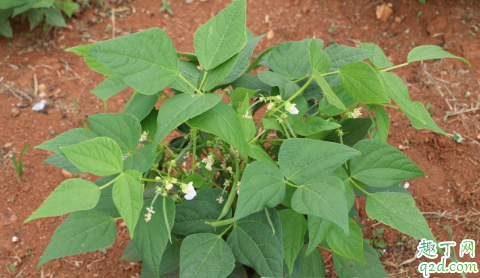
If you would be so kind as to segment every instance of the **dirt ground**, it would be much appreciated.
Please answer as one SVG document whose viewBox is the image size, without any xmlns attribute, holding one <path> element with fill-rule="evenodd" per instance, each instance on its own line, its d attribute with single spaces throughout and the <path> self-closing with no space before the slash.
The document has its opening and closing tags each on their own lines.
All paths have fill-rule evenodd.
<svg viewBox="0 0 480 278">
<path fill-rule="evenodd" d="M 103 102 L 89 92 L 103 80 L 102 76 L 90 70 L 79 56 L 63 50 L 69 47 L 106 40 L 114 36 L 121 36 L 152 27 L 162 27 L 171 37 L 178 51 L 193 52 L 193 36 L 195 30 L 231 2 L 230 0 L 172 0 L 171 8 L 175 15 L 157 11 L 162 5 L 160 0 L 145 0 L 129 1 L 115 0 L 110 7 L 115 9 L 116 16 L 114 22 L 108 12 L 95 6 L 67 21 L 69 28 L 43 30 L 39 27 L 29 33 L 28 23 L 17 19 L 11 22 L 14 29 L 14 39 L 0 38 L 0 277 L 139 277 L 140 265 L 119 260 L 129 239 L 125 227 L 118 225 L 118 236 L 114 245 L 104 250 L 53 260 L 37 270 L 35 267 L 56 228 L 66 218 L 57 217 L 22 223 L 64 179 L 72 178 L 57 167 L 40 163 L 51 154 L 33 147 L 64 132 L 82 125 L 80 118 L 104 111 Z M 384 13 L 385 21 L 376 18 L 376 9 L 383 1 L 359 0 L 340 1 L 328 0 L 248 0 L 247 13 L 247 27 L 256 35 L 270 33 L 258 45 L 254 54 L 257 55 L 270 46 L 285 41 L 291 41 L 314 37 L 323 39 L 326 45 L 337 43 L 355 46 L 357 41 L 378 43 L 391 61 L 397 64 L 403 63 L 413 46 L 432 44 L 441 46 L 450 53 L 467 58 L 473 67 L 452 59 L 415 64 L 394 71 L 407 83 L 412 99 L 421 101 L 426 105 L 435 121 L 449 134 L 459 133 L 465 138 L 461 143 L 427 130 L 416 130 L 409 123 L 407 118 L 394 109 L 389 109 L 391 119 L 390 144 L 400 149 L 425 171 L 425 176 L 412 180 L 408 189 L 416 200 L 417 207 L 424 213 L 433 232 L 439 241 L 473 239 L 477 244 L 477 255 L 480 235 L 480 45 L 479 41 L 480 9 L 479 1 L 456 0 L 452 1 L 430 0 L 424 5 L 415 0 L 392 0 L 388 2 L 393 12 L 390 16 Z M 372 231 L 385 227 L 384 235 L 379 238 L 388 244 L 380 258 L 391 277 L 422 277 L 416 270 L 418 264 L 427 259 L 414 259 L 418 241 L 369 219 L 362 209 L 360 215 L 367 237 L 373 238 Z M 19 183 L 11 158 L 12 152 L 18 156 L 27 143 L 30 147 L 24 158 L 24 185 Z M 108 100 L 107 112 L 120 112 L 133 91 L 129 89 Z M 47 94 L 47 110 L 33 113 L 31 105 L 38 101 L 41 93 Z M 331 256 L 324 251 L 327 277 L 336 277 Z M 433 274 L 432 277 L 460 277 L 459 274 Z M 451 226 L 454 239 L 449 238 L 447 224 Z M 467 278 L 480 277 L 480 274 L 467 274 Z M 459 261 L 476 261 L 466 256 Z M 357 205 L 364 206 L 363 200 L 357 199 Z M 76 110 L 73 100 L 78 104 L 80 112 Z M 14 235 L 19 239 L 12 243 Z"/>
</svg>

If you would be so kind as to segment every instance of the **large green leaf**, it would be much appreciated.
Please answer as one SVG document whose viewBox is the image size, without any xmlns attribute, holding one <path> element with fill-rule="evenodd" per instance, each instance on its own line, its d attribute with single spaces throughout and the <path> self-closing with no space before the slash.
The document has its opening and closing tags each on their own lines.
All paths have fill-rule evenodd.
<svg viewBox="0 0 480 278">
<path fill-rule="evenodd" d="M 298 255 L 300 251 L 304 245 L 304 237 L 307 230 L 307 222 L 303 214 L 300 214 L 291 209 L 286 209 L 278 212 L 280 218 L 282 230 L 283 244 L 283 252 L 284 258 L 289 270 L 290 275 L 293 270 L 293 266 Z"/>
<path fill-rule="evenodd" d="M 51 194 L 45 201 L 25 222 L 38 218 L 52 216 L 59 216 L 71 212 L 81 210 L 88 210 L 95 207 L 100 197 L 100 190 L 94 183 L 80 179 L 70 179 L 61 183 Z"/>
<path fill-rule="evenodd" d="M 262 35 L 251 39 L 249 39 L 246 44 L 243 48 L 238 54 L 238 58 L 232 70 L 228 74 L 220 83 L 220 85 L 224 85 L 229 84 L 241 76 L 246 70 L 250 64 L 250 62 L 253 51 L 258 43 L 266 35 Z"/>
<path fill-rule="evenodd" d="M 329 175 L 338 167 L 354 156 L 361 154 L 352 148 L 339 144 L 329 142 L 307 139 L 289 139 L 284 142 L 280 148 L 278 159 L 280 168 L 286 177 L 290 180 L 299 185 L 311 180 Z"/>
<path fill-rule="evenodd" d="M 219 102 L 209 110 L 189 120 L 188 124 L 201 130 L 209 133 L 213 133 L 232 145 L 236 149 L 246 158 L 248 155 L 248 146 L 246 142 L 244 134 L 241 128 L 241 125 L 236 113 L 231 106 L 223 102 Z"/>
<path fill-rule="evenodd" d="M 350 172 L 352 177 L 368 185 L 378 187 L 384 187 L 392 185 L 402 181 L 410 180 L 423 175 L 424 173 L 419 167 L 404 154 L 394 147 L 380 141 L 367 139 L 359 142 L 354 146 L 355 149 L 361 152 L 361 155 L 351 159 L 350 166 Z"/>
<path fill-rule="evenodd" d="M 363 235 L 361 230 L 356 222 L 352 219 L 348 219 L 349 230 L 348 234 L 336 225 L 332 225 L 332 226 L 327 236 L 327 243 L 335 253 L 339 254 L 344 257 L 348 258 L 355 259 L 361 262 L 366 263 L 363 254 Z"/>
<path fill-rule="evenodd" d="M 37 2 L 37 0 L 27 0 L 29 1 L 22 6 L 17 6 L 13 11 L 12 17 L 14 17 L 18 15 L 31 9 Z M 0 22 L 2 21 L 0 18 Z"/>
<path fill-rule="evenodd" d="M 248 68 L 246 72 L 248 73 L 253 70 L 258 68 L 262 65 L 267 67 L 270 68 L 270 67 L 268 64 L 268 59 L 272 52 L 277 46 L 271 46 L 263 51 L 252 63 Z"/>
<path fill-rule="evenodd" d="M 194 46 L 200 65 L 206 70 L 211 70 L 229 59 L 240 51 L 245 45 L 247 41 L 247 35 L 245 30 L 246 24 L 246 0 L 235 0 L 226 8 L 220 12 L 206 23 L 198 28 L 194 36 Z"/>
<path fill-rule="evenodd" d="M 214 88 L 229 74 L 234 67 L 238 59 L 238 54 L 236 54 L 226 61 L 209 71 L 203 71 L 200 78 L 203 78 L 203 74 L 207 74 L 207 77 L 205 78 L 205 82 L 201 90 L 208 91 Z"/>
<path fill-rule="evenodd" d="M 295 121 L 292 127 L 293 130 L 297 133 L 303 136 L 307 136 L 316 133 L 327 130 L 333 130 L 338 128 L 342 126 L 339 124 L 324 120 L 322 118 L 313 116 L 315 117 L 310 117 L 305 120 L 301 121 Z"/>
<path fill-rule="evenodd" d="M 324 178 L 317 178 L 296 189 L 291 201 L 293 209 L 298 212 L 323 218 L 330 220 L 345 230 L 348 231 L 347 202 L 345 198 L 345 191 L 343 182 L 339 178 L 332 176 Z"/>
<path fill-rule="evenodd" d="M 146 222 L 141 216 L 136 226 L 134 241 L 135 245 L 142 255 L 142 264 L 146 266 L 154 275 L 155 278 L 159 278 L 159 269 L 162 259 L 163 254 L 169 240 L 170 232 L 174 222 L 175 214 L 175 205 L 172 199 L 168 196 L 159 196 L 153 206 L 154 213 L 152 213 L 150 221 Z M 150 208 L 152 202 L 147 202 L 141 211 L 141 215 L 149 213 L 145 208 Z"/>
<path fill-rule="evenodd" d="M 195 64 L 185 60 L 179 59 L 178 61 L 180 74 L 191 84 L 196 88 L 198 83 L 198 78 L 200 73 Z M 170 88 L 171 87 L 177 90 L 187 93 L 194 93 L 196 90 L 186 83 L 181 77 L 177 77 L 177 78 L 174 82 L 170 84 Z"/>
<path fill-rule="evenodd" d="M 306 75 L 311 70 L 309 51 L 311 39 L 305 39 L 305 40 L 293 42 L 284 42 L 278 45 L 271 53 L 268 59 L 268 64 L 273 71 L 292 80 L 298 79 Z M 315 38 L 314 40 L 319 48 L 323 47 L 323 41 Z"/>
<path fill-rule="evenodd" d="M 299 277 L 325 277 L 325 266 L 323 257 L 320 251 L 316 247 L 311 253 L 307 254 L 306 251 L 308 247 L 305 244 L 300 254 L 300 270 Z"/>
<path fill-rule="evenodd" d="M 305 252 L 305 255 L 310 255 L 312 251 L 317 250 L 317 246 L 325 239 L 331 228 L 333 224 L 333 222 L 324 219 L 313 215 L 308 215 L 308 225 L 309 241 L 308 246 Z"/>
<path fill-rule="evenodd" d="M 365 277 L 378 277 L 385 278 L 389 276 L 385 271 L 379 259 L 378 253 L 370 246 L 368 242 L 364 241 L 363 246 L 363 252 L 366 264 L 354 259 L 350 259 L 337 254 L 333 252 L 333 258 L 335 270 L 340 278 Z"/>
<path fill-rule="evenodd" d="M 108 186 L 101 190 L 101 194 L 98 202 L 96 206 L 92 210 L 99 211 L 108 215 L 114 218 L 119 218 L 120 214 L 113 200 L 112 191 L 113 186 Z M 118 176 L 118 174 L 100 178 L 94 182 L 98 187 L 104 186 Z"/>
<path fill-rule="evenodd" d="M 409 195 L 395 192 L 379 192 L 367 196 L 366 211 L 369 217 L 377 220 L 417 239 L 426 238 L 430 240 L 435 240 L 435 239 L 425 219 L 419 209 L 414 205 L 415 203 L 414 199 Z"/>
<path fill-rule="evenodd" d="M 121 149 L 115 141 L 109 138 L 101 137 L 64 147 L 60 147 L 60 149 L 72 163 L 74 165 L 83 172 L 88 172 L 100 176 L 109 176 L 121 172 L 123 167 L 123 163 Z"/>
<path fill-rule="evenodd" d="M 84 56 L 84 60 L 88 67 L 94 71 L 95 71 L 106 76 L 110 76 L 110 77 L 114 76 L 118 76 L 116 73 L 106 66 L 96 59 L 92 57 L 87 54 L 87 55 Z M 92 47 L 95 45 L 97 45 L 97 43 L 94 43 Z"/>
<path fill-rule="evenodd" d="M 250 107 L 250 99 L 252 98 L 247 95 L 246 94 L 243 101 L 237 110 L 237 116 L 240 122 L 242 131 L 244 132 L 244 136 L 246 141 L 248 142 L 254 138 L 256 133 L 256 128 L 254 120 L 252 116 L 252 110 Z"/>
<path fill-rule="evenodd" d="M 426 128 L 446 136 L 450 136 L 438 126 L 431 117 L 429 113 L 424 106 L 419 100 L 414 102 L 408 103 L 408 111 L 402 107 L 402 110 L 405 114 L 410 120 L 414 128 L 418 129 L 422 129 Z M 416 111 L 416 115 L 409 114 L 411 110 Z M 418 118 L 422 117 L 423 121 Z"/>
<path fill-rule="evenodd" d="M 61 27 L 67 27 L 66 23 L 59 9 L 43 9 L 43 11 L 45 14 L 45 22 L 50 25 Z"/>
<path fill-rule="evenodd" d="M 313 75 L 316 81 L 322 89 L 323 92 L 325 97 L 329 103 L 333 105 L 337 108 L 344 111 L 347 109 L 343 103 L 334 92 L 330 87 L 329 85 L 322 75 L 315 69 L 313 69 Z"/>
<path fill-rule="evenodd" d="M 29 11 L 28 16 L 29 23 L 30 27 L 30 30 L 32 30 L 41 22 L 42 22 L 45 16 L 44 15 L 39 9 L 33 9 Z"/>
<path fill-rule="evenodd" d="M 249 145 L 249 156 L 257 160 L 261 161 L 266 162 L 274 166 L 278 165 L 276 163 L 266 151 L 260 146 L 255 144 L 253 145 Z"/>
<path fill-rule="evenodd" d="M 120 175 L 120 176 L 114 183 L 112 192 L 113 200 L 129 231 L 130 238 L 134 238 L 135 227 L 137 223 L 143 203 L 143 186 L 140 182 L 142 175 L 141 173 L 135 170 L 128 170 Z"/>
<path fill-rule="evenodd" d="M 124 164 L 123 171 L 126 171 L 132 169 L 136 170 L 141 173 L 146 172 L 152 165 L 155 159 L 154 155 L 154 151 L 156 148 L 156 146 L 152 144 L 145 146 L 143 146 L 138 150 L 133 153 L 133 155 L 129 156 L 124 160 Z"/>
<path fill-rule="evenodd" d="M 216 105 L 221 101 L 221 94 L 216 94 L 192 95 L 185 93 L 174 96 L 165 101 L 159 109 L 157 119 L 157 131 L 155 135 L 153 144 L 157 145 L 172 131 L 181 124 L 190 119 L 210 109 Z"/>
<path fill-rule="evenodd" d="M 329 71 L 335 71 L 346 65 L 350 63 L 364 60 L 368 58 L 379 54 L 376 52 L 360 48 L 352 47 L 344 45 L 333 44 L 328 47 L 323 51 L 328 57 L 333 65 Z"/>
<path fill-rule="evenodd" d="M 257 95 L 261 95 L 266 96 L 270 95 L 270 92 L 272 88 L 268 85 L 262 82 L 257 75 L 245 74 L 243 74 L 238 78 L 231 84 L 233 89 L 242 88 L 252 90 L 260 90 L 255 94 Z"/>
<path fill-rule="evenodd" d="M 227 194 L 220 188 L 210 188 L 198 191 L 197 196 L 192 200 L 181 203 L 177 208 L 174 225 L 171 231 L 177 234 L 185 236 L 197 233 L 210 233 L 215 234 L 220 233 L 223 231 L 210 225 L 204 223 L 207 222 L 215 222 L 220 215 L 227 199 Z M 231 211 L 224 217 L 225 218 L 231 218 Z M 220 196 L 225 201 L 221 202 Z"/>
<path fill-rule="evenodd" d="M 358 102 L 365 103 L 390 103 L 390 99 L 386 93 L 382 83 L 379 78 L 377 72 L 367 63 L 360 61 L 348 64 L 342 67 L 339 74 L 340 81 L 343 86 L 349 95 Z"/>
<path fill-rule="evenodd" d="M 172 236 L 172 243 L 168 242 L 164 252 L 160 266 L 160 271 L 159 275 L 161 276 L 171 272 L 178 268 L 180 264 L 180 241 L 176 238 Z"/>
<path fill-rule="evenodd" d="M 387 142 L 389 130 L 390 128 L 390 118 L 388 112 L 380 105 L 374 105 L 375 115 L 376 131 L 370 131 L 370 134 L 371 138 L 385 143 Z"/>
<path fill-rule="evenodd" d="M 95 46 L 89 51 L 88 55 L 96 59 L 122 78 L 124 82 L 138 91 L 145 94 L 155 94 L 170 84 L 177 78 L 178 70 L 178 63 L 174 46 L 171 40 L 163 30 L 158 28 L 153 28 L 133 34 L 108 40 Z"/>
<path fill-rule="evenodd" d="M 203 277 L 208 278 L 212 277 L 225 278 L 232 272 L 235 266 L 235 258 L 229 246 L 225 242 L 222 237 L 213 234 L 202 233 L 187 236 L 182 243 L 180 251 L 180 275 L 182 278 L 193 277 L 198 278 Z"/>
<path fill-rule="evenodd" d="M 285 185 L 281 171 L 275 166 L 269 163 L 262 161 L 257 161 L 250 164 L 246 167 L 242 177 L 235 217 L 236 220 L 240 219 L 248 215 L 262 210 L 266 207 L 274 207 L 283 201 L 285 197 Z"/>
<path fill-rule="evenodd" d="M 332 65 L 331 61 L 330 60 L 327 55 L 323 52 L 321 48 L 322 48 L 317 42 L 317 40 L 311 40 L 309 46 L 309 53 L 310 63 L 312 71 L 315 70 L 320 73 L 325 73 Z"/>
<path fill-rule="evenodd" d="M 394 64 L 388 60 L 382 49 L 376 44 L 372 43 L 359 43 L 361 48 L 364 49 L 371 51 L 376 52 L 379 54 L 368 58 L 368 61 L 378 68 L 385 68 L 390 67 Z"/>
<path fill-rule="evenodd" d="M 88 117 L 88 122 L 93 132 L 99 136 L 111 138 L 120 146 L 122 153 L 127 153 L 133 151 L 138 145 L 140 137 L 142 132 L 139 120 L 133 115 L 125 113 L 100 113 Z"/>
<path fill-rule="evenodd" d="M 327 116 L 334 116 L 342 114 L 345 110 L 344 109 L 340 109 L 335 106 L 328 101 L 327 97 L 320 99 L 319 105 L 319 109 L 321 113 Z M 330 87 L 334 94 L 335 94 L 345 107 L 350 107 L 356 103 L 356 101 L 344 90 L 343 86 L 339 85 L 334 86 Z M 326 94 L 324 90 L 324 95 L 326 96 Z"/>
<path fill-rule="evenodd" d="M 350 146 L 354 146 L 358 142 L 364 139 L 372 125 L 372 121 L 367 117 L 363 118 L 352 118 L 345 120 L 342 124 L 342 129 L 343 133 L 342 138 L 343 144 Z M 338 133 L 332 133 L 326 137 L 326 140 L 336 142 L 341 142 Z"/>
<path fill-rule="evenodd" d="M 48 8 L 52 6 L 54 2 L 54 0 L 37 0 L 37 2 L 34 6 L 33 4 L 33 8 Z"/>
<path fill-rule="evenodd" d="M 95 211 L 78 211 L 70 214 L 66 220 L 58 227 L 52 237 L 51 241 L 45 250 L 37 266 L 37 269 L 45 263 L 56 258 L 79 254 L 106 248 L 114 243 L 116 236 L 116 230 L 115 219 L 101 212 Z"/>
<path fill-rule="evenodd" d="M 117 76 L 111 76 L 106 79 L 101 83 L 94 89 L 90 92 L 94 94 L 99 98 L 103 100 L 107 100 L 107 99 L 123 90 L 129 86 L 119 77 Z"/>
<path fill-rule="evenodd" d="M 231 248 L 234 254 L 236 261 L 251 267 L 260 275 L 266 277 L 281 277 L 283 273 L 283 255 L 282 232 L 280 220 L 276 209 L 268 209 L 270 220 L 275 230 L 274 235 L 265 211 L 261 211 L 250 215 L 236 222 L 226 242 Z"/>
<path fill-rule="evenodd" d="M 57 153 L 54 153 L 45 159 L 42 163 L 47 163 L 60 168 L 67 171 L 68 172 L 73 174 L 77 174 L 82 172 L 65 157 Z"/>
<path fill-rule="evenodd" d="M 134 91 L 134 95 L 130 99 L 123 109 L 123 113 L 131 114 L 136 117 L 138 121 L 142 121 L 152 110 L 155 106 L 158 100 L 157 95 L 145 95 Z"/>
<path fill-rule="evenodd" d="M 141 255 L 135 245 L 133 241 L 134 240 L 130 240 L 125 248 L 120 260 L 123 260 L 135 263 L 141 261 L 142 258 Z"/>
<path fill-rule="evenodd" d="M 94 133 L 86 129 L 80 128 L 76 128 L 71 130 L 70 130 L 59 135 L 53 139 L 47 141 L 33 148 L 40 149 L 54 152 L 63 157 L 66 155 L 60 150 L 60 147 L 64 147 L 80 143 L 97 137 Z"/>
<path fill-rule="evenodd" d="M 440 47 L 439 46 L 429 45 L 425 45 L 423 46 L 419 46 L 412 49 L 408 55 L 407 60 L 410 63 L 418 61 L 434 59 L 451 58 L 455 58 L 461 60 L 465 62 L 471 66 L 471 65 L 466 59 L 456 56 L 445 51 Z"/>
<path fill-rule="evenodd" d="M 19 7 L 25 5 L 26 3 L 27 5 L 30 0 L 2 0 L 4 1 L 0 1 L 0 9 L 2 10 Z"/>
</svg>

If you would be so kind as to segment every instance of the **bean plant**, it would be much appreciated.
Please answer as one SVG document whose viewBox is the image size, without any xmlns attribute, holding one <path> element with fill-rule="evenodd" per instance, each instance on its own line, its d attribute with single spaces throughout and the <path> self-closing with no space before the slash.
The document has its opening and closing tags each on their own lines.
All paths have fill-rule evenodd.
<svg viewBox="0 0 480 278">
<path fill-rule="evenodd" d="M 133 262 L 142 261 L 142 277 L 248 277 L 254 274 L 265 277 L 325 277 L 325 264 L 319 248 L 332 252 L 335 272 L 341 277 L 387 277 L 376 252 L 362 236 L 355 198 L 366 198 L 365 210 L 368 216 L 417 239 L 435 239 L 413 198 L 399 183 L 421 176 L 425 173 L 403 153 L 386 143 L 389 131 L 390 119 L 385 107 L 397 108 L 407 116 L 414 128 L 430 130 L 448 136 L 432 119 L 422 103 L 411 100 L 406 85 L 392 70 L 426 59 L 458 58 L 436 46 L 418 46 L 410 52 L 405 63 L 393 66 L 378 45 L 361 42 L 359 48 L 335 44 L 325 47 L 322 39 L 308 39 L 280 44 L 266 49 L 251 63 L 252 52 L 264 35 L 255 37 L 246 27 L 246 0 L 235 0 L 225 9 L 199 28 L 194 35 L 195 54 L 176 51 L 170 38 L 162 29 L 154 28 L 102 42 L 74 47 L 68 50 L 83 56 L 88 66 L 107 78 L 91 92 L 104 101 L 130 86 L 135 90 L 122 113 L 104 113 L 88 116 L 90 130 L 79 128 L 68 131 L 36 147 L 54 153 L 44 161 L 75 174 L 86 172 L 102 177 L 93 182 L 78 178 L 65 180 L 26 221 L 71 213 L 57 229 L 39 262 L 38 268 L 52 259 L 106 248 L 114 243 L 117 234 L 116 223 L 124 220 L 131 239 L 122 258 Z"/>
</svg>

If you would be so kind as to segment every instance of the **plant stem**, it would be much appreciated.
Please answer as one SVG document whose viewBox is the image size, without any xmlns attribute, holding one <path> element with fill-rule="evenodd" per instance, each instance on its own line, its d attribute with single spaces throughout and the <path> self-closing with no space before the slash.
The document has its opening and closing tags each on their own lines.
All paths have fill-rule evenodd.
<svg viewBox="0 0 480 278">
<path fill-rule="evenodd" d="M 170 97 L 167 93 L 162 90 L 160 93 L 166 97 L 168 100 Z"/>
<path fill-rule="evenodd" d="M 411 62 L 408 62 L 401 64 L 387 68 L 381 70 L 379 71 L 384 72 L 398 68 L 409 65 L 410 63 Z"/>
<path fill-rule="evenodd" d="M 192 129 L 193 139 L 193 151 L 192 164 L 191 175 L 194 171 L 196 166 L 196 149 L 197 129 L 195 128 Z"/>
<path fill-rule="evenodd" d="M 331 72 L 323 74 L 320 75 L 325 76 L 326 76 L 339 73 L 339 69 L 338 71 Z"/>
<path fill-rule="evenodd" d="M 195 90 L 198 94 L 202 95 L 203 94 L 199 89 L 194 86 L 186 79 L 179 73 L 179 75 L 178 76 L 186 83 Z"/>
<path fill-rule="evenodd" d="M 298 82 L 303 80 L 308 77 L 308 74 L 306 75 L 305 76 L 300 78 L 300 79 L 295 80 L 292 82 L 298 83 Z"/>
<path fill-rule="evenodd" d="M 116 180 L 125 173 L 121 172 L 118 176 L 111 181 L 104 185 L 98 188 L 101 190 L 104 188 L 105 188 L 116 181 Z"/>
<path fill-rule="evenodd" d="M 349 181 L 356 186 L 356 187 L 367 195 L 371 195 L 370 193 L 364 190 L 364 189 L 354 182 L 352 178 L 349 178 Z"/>
<path fill-rule="evenodd" d="M 301 186 L 298 186 L 292 183 L 287 180 L 284 181 L 287 185 L 298 188 Z"/>
<path fill-rule="evenodd" d="M 235 177 L 230 194 L 225 205 L 222 210 L 221 214 L 220 215 L 217 219 L 217 221 L 223 218 L 228 212 L 229 211 L 236 196 L 237 191 L 238 181 L 240 173 L 239 161 L 237 160 L 235 160 L 236 165 L 235 172 Z"/>
<path fill-rule="evenodd" d="M 234 218 L 233 217 L 231 218 L 219 221 L 211 222 L 204 222 L 207 224 L 211 226 L 216 227 L 228 225 L 233 223 L 234 222 Z"/>
<path fill-rule="evenodd" d="M 204 74 L 202 78 L 202 80 L 200 86 L 199 85 L 200 90 L 202 89 L 207 75 L 208 73 L 209 72 L 205 70 Z"/>
<path fill-rule="evenodd" d="M 400 109 L 400 107 L 395 106 L 386 104 L 382 104 L 382 106 L 388 107 L 396 109 Z"/>
<path fill-rule="evenodd" d="M 277 111 L 284 106 L 286 102 L 289 102 L 294 99 L 304 91 L 310 84 L 314 79 L 314 77 L 311 77 L 300 89 L 285 102 L 281 104 L 277 107 L 275 109 L 273 112 L 275 112 Z"/>
<path fill-rule="evenodd" d="M 270 218 L 269 211 L 268 213 L 268 209 L 269 208 L 265 207 L 264 210 L 266 214 L 267 218 L 268 221 L 272 229 L 273 233 L 274 236 L 275 234 L 275 230 L 272 222 Z"/>
</svg>

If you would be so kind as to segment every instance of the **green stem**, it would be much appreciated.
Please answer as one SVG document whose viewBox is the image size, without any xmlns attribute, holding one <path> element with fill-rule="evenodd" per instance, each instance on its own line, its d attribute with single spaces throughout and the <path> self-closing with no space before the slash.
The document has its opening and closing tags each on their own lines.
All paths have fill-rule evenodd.
<svg viewBox="0 0 480 278">
<path fill-rule="evenodd" d="M 167 93 L 162 90 L 160 93 L 166 97 L 168 100 L 170 97 Z"/>
<path fill-rule="evenodd" d="M 322 76 L 326 76 L 339 73 L 339 71 L 333 71 L 335 72 L 324 73 L 326 74 L 321 74 Z"/>
<path fill-rule="evenodd" d="M 203 94 L 199 89 L 194 86 L 186 79 L 180 74 L 178 76 L 186 83 L 191 87 L 199 94 Z"/>
<path fill-rule="evenodd" d="M 296 137 L 296 136 L 290 125 L 288 121 L 285 121 L 285 123 L 288 129 L 291 133 L 291 134 L 295 139 Z"/>
<path fill-rule="evenodd" d="M 193 137 L 193 149 L 192 166 L 191 173 L 192 175 L 194 171 L 196 166 L 196 149 L 197 129 L 195 128 L 192 129 Z"/>
<path fill-rule="evenodd" d="M 367 195 L 371 195 L 370 193 L 364 190 L 364 189 L 354 182 L 352 178 L 349 178 L 349 181 L 356 186 L 356 187 Z"/>
<path fill-rule="evenodd" d="M 410 62 L 406 62 L 406 63 L 401 64 L 387 68 L 381 70 L 379 71 L 384 72 L 398 68 L 406 66 L 410 64 Z"/>
<path fill-rule="evenodd" d="M 250 144 L 254 142 L 266 132 L 265 128 L 261 133 L 260 133 L 254 138 L 247 143 Z"/>
<path fill-rule="evenodd" d="M 200 91 L 202 89 L 207 75 L 208 73 L 209 72 L 205 70 L 202 80 L 200 86 L 199 85 Z"/>
<path fill-rule="evenodd" d="M 233 223 L 234 222 L 234 218 L 233 217 L 231 218 L 219 221 L 211 222 L 205 222 L 205 224 L 207 224 L 211 226 L 216 227 L 228 225 Z"/>
<path fill-rule="evenodd" d="M 400 109 L 401 108 L 396 106 L 385 104 L 380 104 L 383 106 L 392 108 L 396 109 Z"/>
<path fill-rule="evenodd" d="M 160 182 L 154 179 L 141 178 L 141 181 L 154 182 Z"/>
<path fill-rule="evenodd" d="M 272 229 L 273 233 L 274 236 L 275 234 L 275 230 L 272 222 L 270 218 L 269 211 L 268 213 L 268 209 L 269 208 L 265 207 L 264 210 L 266 214 L 267 218 L 268 221 Z"/>
<path fill-rule="evenodd" d="M 104 185 L 98 188 L 101 190 L 104 188 L 105 188 L 116 181 L 119 177 L 123 175 L 123 172 L 121 172 L 118 176 L 111 181 Z"/>
<path fill-rule="evenodd" d="M 282 122 L 280 122 L 280 124 L 282 127 L 284 133 L 287 137 L 289 139 L 291 138 L 287 128 L 286 128 L 284 123 Z"/>
<path fill-rule="evenodd" d="M 359 104 L 360 103 L 357 103 L 348 110 L 344 113 L 346 115 L 340 120 L 339 124 L 342 124 L 345 120 L 349 118 L 347 115 L 356 108 Z"/>
<path fill-rule="evenodd" d="M 264 140 L 259 140 L 259 142 L 271 142 L 269 141 L 274 142 L 282 142 L 288 140 L 286 139 L 266 139 Z"/>
<path fill-rule="evenodd" d="M 294 99 L 302 93 L 310 84 L 314 79 L 314 77 L 310 78 L 295 94 L 291 96 L 288 100 L 277 107 L 275 109 L 272 113 L 277 111 L 284 106 L 286 102 L 289 102 Z"/>
<path fill-rule="evenodd" d="M 287 180 L 284 181 L 287 185 L 298 188 L 301 186 L 298 186 L 292 183 Z"/>
<path fill-rule="evenodd" d="M 293 82 L 297 83 L 303 80 L 308 77 L 308 74 L 306 75 L 305 76 L 300 78 L 301 79 L 294 80 Z"/>
<path fill-rule="evenodd" d="M 163 196 L 163 208 L 164 220 L 167 230 L 168 231 L 172 231 L 171 230 L 169 226 L 167 213 L 166 202 L 166 196 Z M 172 242 L 171 237 L 171 233 L 169 232 L 168 233 L 170 243 Z"/>
<path fill-rule="evenodd" d="M 221 214 L 220 215 L 217 219 L 217 221 L 223 218 L 229 211 L 232 205 L 237 193 L 237 189 L 239 176 L 240 172 L 239 161 L 237 160 L 235 160 L 236 165 L 235 172 L 235 177 L 230 194 L 225 205 L 222 210 Z"/>
</svg>

